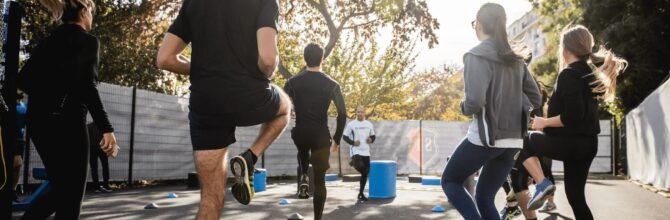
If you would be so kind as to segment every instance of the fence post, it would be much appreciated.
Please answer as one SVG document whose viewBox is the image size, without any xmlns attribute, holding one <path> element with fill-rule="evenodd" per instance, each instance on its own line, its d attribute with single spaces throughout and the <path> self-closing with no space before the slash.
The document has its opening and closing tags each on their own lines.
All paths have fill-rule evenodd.
<svg viewBox="0 0 670 220">
<path fill-rule="evenodd" d="M 420 159 L 419 161 L 420 173 L 418 174 L 423 175 L 422 170 L 423 172 L 423 146 L 422 125 L 422 120 L 419 120 L 419 143 L 420 147 L 419 152 Z"/>
<path fill-rule="evenodd" d="M 610 119 L 610 172 L 611 170 L 613 176 L 616 176 L 616 167 L 618 153 L 617 150 L 618 143 L 617 145 L 618 140 L 616 119 L 617 118 L 613 117 L 611 118 Z"/>
<path fill-rule="evenodd" d="M 338 160 L 339 176 L 342 177 L 343 175 L 342 171 L 341 158 L 341 147 L 338 147 Z"/>
<path fill-rule="evenodd" d="M 129 155 L 128 186 L 132 187 L 133 183 L 133 179 L 132 175 L 133 171 L 133 164 L 134 144 L 135 128 L 136 106 L 136 90 L 137 90 L 136 86 L 132 86 L 132 94 L 131 115 L 130 132 Z"/>
<path fill-rule="evenodd" d="M 24 151 L 23 170 L 23 180 L 22 182 L 24 190 L 26 188 L 24 187 L 28 185 L 29 172 L 30 168 L 30 160 L 31 160 L 30 156 L 31 152 L 30 145 L 30 138 L 27 131 L 27 127 L 26 129 L 25 136 L 24 135 L 25 141 Z"/>
</svg>

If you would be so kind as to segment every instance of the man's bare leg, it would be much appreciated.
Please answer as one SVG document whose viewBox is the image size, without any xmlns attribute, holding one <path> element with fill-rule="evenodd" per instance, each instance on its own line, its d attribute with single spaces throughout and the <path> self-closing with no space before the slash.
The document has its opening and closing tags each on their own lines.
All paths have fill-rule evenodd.
<svg viewBox="0 0 670 220">
<path fill-rule="evenodd" d="M 227 178 L 227 167 L 226 163 L 228 154 L 227 148 L 211 150 L 199 150 L 194 152 L 194 156 L 201 189 L 201 200 L 196 219 L 201 220 L 208 220 L 213 219 L 218 220 L 224 205 L 225 189 Z"/>
<path fill-rule="evenodd" d="M 279 88 L 275 88 L 280 92 L 281 100 L 279 109 L 276 117 L 272 120 L 263 124 L 262 125 L 259 134 L 257 138 L 251 146 L 250 149 L 257 157 L 261 155 L 277 138 L 284 131 L 288 124 L 290 117 L 291 110 L 292 104 L 289 97 L 283 90 Z M 271 85 L 275 87 L 275 85 Z"/>
</svg>

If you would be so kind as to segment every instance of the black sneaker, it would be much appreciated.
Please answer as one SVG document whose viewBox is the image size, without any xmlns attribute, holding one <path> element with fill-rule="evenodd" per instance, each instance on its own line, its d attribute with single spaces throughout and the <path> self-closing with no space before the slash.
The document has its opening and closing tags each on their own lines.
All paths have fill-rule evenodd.
<svg viewBox="0 0 670 220">
<path fill-rule="evenodd" d="M 104 187 L 101 186 L 97 188 L 96 191 L 97 192 L 105 193 L 109 193 L 112 191 Z"/>
<path fill-rule="evenodd" d="M 242 204 L 247 205 L 250 203 L 254 196 L 253 185 L 253 176 L 254 166 L 251 151 L 247 150 L 247 151 L 237 156 L 233 157 L 230 161 L 230 168 L 232 173 L 235 177 L 235 183 L 232 185 L 231 190 L 233 195 L 238 202 Z"/>
<path fill-rule="evenodd" d="M 358 200 L 364 202 L 368 201 L 368 198 L 363 194 L 359 194 L 358 196 Z"/>
<path fill-rule="evenodd" d="M 518 216 L 522 214 L 522 210 L 517 206 L 513 208 L 511 207 L 506 207 L 503 209 L 501 219 L 504 220 L 509 220 L 513 219 Z"/>
<path fill-rule="evenodd" d="M 298 193 L 298 198 L 303 199 L 309 199 L 310 195 L 309 194 L 309 179 L 307 175 L 302 175 L 301 182 Z"/>
</svg>

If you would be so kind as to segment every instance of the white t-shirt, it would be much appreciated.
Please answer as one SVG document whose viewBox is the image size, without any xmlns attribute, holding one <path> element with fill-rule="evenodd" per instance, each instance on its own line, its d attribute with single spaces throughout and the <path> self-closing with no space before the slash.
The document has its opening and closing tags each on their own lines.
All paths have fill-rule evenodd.
<svg viewBox="0 0 670 220">
<path fill-rule="evenodd" d="M 368 143 L 367 144 L 367 139 L 371 136 L 375 135 L 374 127 L 373 127 L 372 123 L 366 120 L 360 121 L 358 120 L 354 120 L 348 123 L 346 127 L 343 134 L 348 137 L 354 141 L 360 141 L 360 146 L 354 146 L 350 145 L 350 157 L 354 155 L 370 156 L 370 147 Z"/>
<path fill-rule="evenodd" d="M 468 141 L 475 145 L 484 146 L 479 135 L 478 120 L 477 118 L 474 118 L 470 125 L 468 129 L 467 136 Z M 506 139 L 499 139 L 495 140 L 495 146 L 489 146 L 495 148 L 515 148 L 519 149 L 523 148 L 523 139 L 511 138 Z"/>
</svg>

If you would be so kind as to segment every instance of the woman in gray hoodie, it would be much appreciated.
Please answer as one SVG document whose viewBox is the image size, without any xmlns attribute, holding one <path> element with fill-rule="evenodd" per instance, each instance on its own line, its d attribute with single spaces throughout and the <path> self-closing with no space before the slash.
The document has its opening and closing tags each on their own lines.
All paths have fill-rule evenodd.
<svg viewBox="0 0 670 220">
<path fill-rule="evenodd" d="M 506 30 L 506 12 L 500 4 L 486 3 L 479 9 L 476 20 L 471 23 L 481 43 L 464 55 L 464 70 L 465 98 L 461 104 L 463 114 L 474 116 L 467 135 L 453 153 L 443 173 L 442 186 L 448 199 L 465 219 L 500 219 L 494 203 L 495 195 L 513 166 L 515 158 L 523 144 L 523 136 L 526 132 L 527 116 L 531 109 L 524 109 L 524 96 L 527 97 L 533 107 L 541 107 L 541 97 L 535 81 L 528 71 L 523 61 L 523 57 L 515 52 L 508 42 Z M 476 197 L 474 201 L 472 197 L 463 187 L 464 180 L 482 167 L 482 169 L 475 193 Z"/>
</svg>

